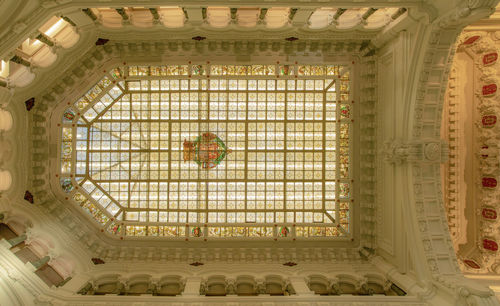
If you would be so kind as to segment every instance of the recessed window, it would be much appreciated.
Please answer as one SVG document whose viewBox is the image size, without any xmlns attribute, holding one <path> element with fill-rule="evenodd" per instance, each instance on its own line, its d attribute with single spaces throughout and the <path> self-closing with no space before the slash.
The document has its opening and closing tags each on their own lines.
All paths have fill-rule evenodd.
<svg viewBox="0 0 500 306">
<path fill-rule="evenodd" d="M 154 236 L 180 238 L 258 238 L 299 239 L 308 237 L 343 238 L 350 236 L 350 220 L 352 179 L 351 154 L 352 115 L 350 70 L 348 66 L 336 65 L 166 65 L 162 66 L 129 66 L 112 69 L 82 97 L 63 112 L 61 127 L 62 134 L 60 180 L 63 191 L 110 234 L 121 236 Z"/>
</svg>

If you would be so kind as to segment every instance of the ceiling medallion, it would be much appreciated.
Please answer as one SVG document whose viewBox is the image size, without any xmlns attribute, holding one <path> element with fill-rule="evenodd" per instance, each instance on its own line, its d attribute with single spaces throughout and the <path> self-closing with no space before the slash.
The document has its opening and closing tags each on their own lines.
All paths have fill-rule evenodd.
<svg viewBox="0 0 500 306">
<path fill-rule="evenodd" d="M 209 132 L 206 132 L 199 136 L 193 141 L 184 140 L 183 147 L 184 147 L 183 158 L 185 162 L 193 160 L 204 169 L 209 169 L 214 168 L 221 163 L 225 156 L 231 152 L 220 138 L 214 134 Z"/>
</svg>

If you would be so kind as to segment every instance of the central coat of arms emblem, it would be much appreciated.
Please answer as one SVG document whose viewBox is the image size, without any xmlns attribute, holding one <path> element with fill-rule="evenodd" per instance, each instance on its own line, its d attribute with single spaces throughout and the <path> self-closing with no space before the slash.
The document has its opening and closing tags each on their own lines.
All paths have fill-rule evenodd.
<svg viewBox="0 0 500 306">
<path fill-rule="evenodd" d="M 216 135 L 207 131 L 193 141 L 187 141 L 185 138 L 183 145 L 184 149 L 183 156 L 183 161 L 194 161 L 204 169 L 209 169 L 214 168 L 221 163 L 227 154 L 231 153 L 231 150 L 227 148 L 223 141 Z"/>
</svg>

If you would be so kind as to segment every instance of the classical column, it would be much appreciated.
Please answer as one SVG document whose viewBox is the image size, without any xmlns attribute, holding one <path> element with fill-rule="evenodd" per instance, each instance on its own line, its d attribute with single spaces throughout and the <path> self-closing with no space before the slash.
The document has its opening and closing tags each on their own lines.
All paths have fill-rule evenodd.
<svg viewBox="0 0 500 306">
<path fill-rule="evenodd" d="M 298 295 L 302 295 L 300 296 L 309 295 L 314 295 L 314 292 L 311 291 L 307 285 L 305 280 L 304 277 L 301 277 L 293 276 L 289 278 L 289 280 L 297 296 Z"/>
<path fill-rule="evenodd" d="M 182 296 L 199 296 L 200 294 L 200 287 L 202 278 L 200 277 L 187 277 L 185 287 Z"/>
<path fill-rule="evenodd" d="M 13 247 L 23 242 L 27 239 L 27 235 L 25 234 L 24 234 L 17 237 L 13 238 L 9 240 L 6 241 Z"/>
<path fill-rule="evenodd" d="M 37 269 L 41 268 L 41 267 L 49 262 L 51 258 L 49 257 L 51 256 L 46 256 L 38 260 L 31 262 L 32 265 Z"/>
</svg>

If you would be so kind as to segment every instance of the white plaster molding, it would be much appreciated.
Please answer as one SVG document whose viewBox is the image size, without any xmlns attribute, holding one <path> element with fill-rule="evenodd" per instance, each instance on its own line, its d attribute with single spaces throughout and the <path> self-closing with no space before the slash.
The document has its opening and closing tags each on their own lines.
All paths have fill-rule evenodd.
<svg viewBox="0 0 500 306">
<path fill-rule="evenodd" d="M 12 178 L 11 173 L 7 170 L 0 170 L 0 191 L 5 191 L 9 189 L 12 183 Z"/>
<path fill-rule="evenodd" d="M 448 146 L 445 141 L 427 140 L 414 141 L 406 143 L 397 140 L 385 142 L 381 153 L 384 155 L 384 161 L 391 163 L 400 164 L 404 162 L 408 162 L 443 163 L 447 161 L 448 157 Z"/>
<path fill-rule="evenodd" d="M 13 119 L 11 114 L 9 111 L 0 108 L 0 132 L 4 131 L 8 131 L 12 128 L 13 124 Z"/>
</svg>

